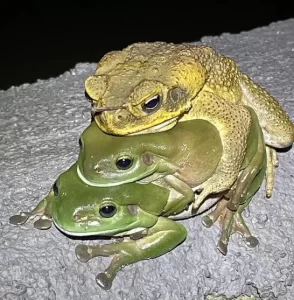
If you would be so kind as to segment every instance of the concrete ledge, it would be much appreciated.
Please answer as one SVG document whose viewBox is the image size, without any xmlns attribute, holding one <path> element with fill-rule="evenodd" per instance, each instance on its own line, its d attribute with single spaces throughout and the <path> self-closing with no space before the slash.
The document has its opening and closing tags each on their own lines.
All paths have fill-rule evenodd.
<svg viewBox="0 0 294 300">
<path fill-rule="evenodd" d="M 39 231 L 33 228 L 32 223 L 19 227 L 11 226 L 7 220 L 12 214 L 28 210 L 38 202 L 47 192 L 58 175 L 65 170 L 76 160 L 79 149 L 78 142 L 79 135 L 89 124 L 89 104 L 84 98 L 83 81 L 94 71 L 96 64 L 77 64 L 76 68 L 65 73 L 58 77 L 28 85 L 13 87 L 6 91 L 0 91 L 0 126 L 1 138 L 0 149 L 1 165 L 0 188 L 1 193 L 0 208 L 0 299 L 51 299 L 201 299 L 205 299 L 207 295 L 223 296 L 229 298 L 247 294 L 248 299 L 293 299 L 294 261 L 294 222 L 293 218 L 294 206 L 294 150 L 279 154 L 280 166 L 277 171 L 274 194 L 270 200 L 266 200 L 263 186 L 253 200 L 245 216 L 252 233 L 259 237 L 260 245 L 255 249 L 248 249 L 239 236 L 232 236 L 227 257 L 222 256 L 215 247 L 219 232 L 219 228 L 215 226 L 209 229 L 203 227 L 199 218 L 183 221 L 189 232 L 187 240 L 173 251 L 157 259 L 141 262 L 124 268 L 117 276 L 110 291 L 106 292 L 95 285 L 95 275 L 107 266 L 109 259 L 96 258 L 85 264 L 75 259 L 74 248 L 80 241 L 67 238 L 54 227 L 47 231 Z M 243 71 L 268 90 L 277 98 L 294 121 L 294 19 L 235 35 L 225 34 L 218 37 L 204 37 L 201 42 L 212 46 L 217 50 L 235 60 Z M 92 244 L 100 241 L 83 241 Z"/>
</svg>

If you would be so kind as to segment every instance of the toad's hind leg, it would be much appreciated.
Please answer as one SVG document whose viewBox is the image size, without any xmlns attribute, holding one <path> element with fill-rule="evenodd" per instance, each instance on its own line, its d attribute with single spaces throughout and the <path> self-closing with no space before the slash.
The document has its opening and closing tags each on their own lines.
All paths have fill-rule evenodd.
<svg viewBox="0 0 294 300">
<path fill-rule="evenodd" d="M 264 135 L 265 143 L 270 146 L 274 148 L 285 148 L 293 144 L 294 140 L 294 125 L 280 105 L 277 100 L 270 95 L 267 91 L 258 85 L 246 75 L 241 74 L 239 78 L 239 82 L 242 90 L 242 102 L 247 105 L 251 107 L 256 113 L 258 117 Z"/>
<path fill-rule="evenodd" d="M 268 146 L 266 146 L 267 163 L 266 176 L 266 197 L 269 198 L 272 196 L 273 189 L 274 183 L 275 172 L 275 168 L 278 167 L 278 158 L 277 153 L 275 149 Z"/>
</svg>

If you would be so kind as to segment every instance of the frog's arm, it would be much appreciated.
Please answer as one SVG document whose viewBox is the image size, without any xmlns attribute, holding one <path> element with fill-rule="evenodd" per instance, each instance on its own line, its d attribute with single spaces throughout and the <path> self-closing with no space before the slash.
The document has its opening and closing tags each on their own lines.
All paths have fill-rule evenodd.
<svg viewBox="0 0 294 300">
<path fill-rule="evenodd" d="M 187 208 L 190 203 L 194 201 L 195 197 L 195 195 L 193 191 L 190 186 L 183 181 L 179 179 L 172 175 L 168 175 L 163 179 L 168 185 L 169 189 L 173 188 L 172 189 L 178 194 L 177 196 L 173 196 L 173 191 L 171 190 L 171 193 L 166 206 L 165 206 L 163 211 L 162 216 L 167 216 L 176 215 L 178 214 Z"/>
<path fill-rule="evenodd" d="M 34 227 L 41 230 L 44 229 L 48 229 L 51 227 L 52 223 L 51 219 L 52 217 L 51 205 L 54 198 L 54 194 L 53 189 L 51 189 L 48 195 L 38 203 L 36 207 L 30 212 L 22 212 L 18 215 L 13 215 L 15 216 L 10 217 L 9 222 L 12 224 L 17 225 L 21 225 L 25 223 L 29 220 L 34 218 L 37 216 L 41 216 L 38 220 L 34 222 Z"/>
<path fill-rule="evenodd" d="M 77 245 L 76 250 L 76 255 L 79 260 L 86 263 L 90 259 L 99 256 L 108 257 L 112 257 L 112 260 L 109 266 L 104 272 L 97 275 L 96 280 L 97 284 L 102 288 L 107 290 L 111 288 L 113 280 L 120 269 L 124 266 L 132 264 L 138 261 L 157 257 L 168 252 L 185 240 L 187 233 L 183 225 L 168 219 L 160 217 L 155 225 L 149 229 L 147 235 L 137 240 L 132 240 L 129 238 L 125 238 L 123 242 L 115 242 L 111 244 L 107 244 L 96 246 Z"/>
<path fill-rule="evenodd" d="M 208 121 L 218 129 L 222 141 L 223 149 L 223 154 L 216 170 L 213 176 L 206 181 L 198 188 L 203 189 L 194 204 L 194 210 L 197 210 L 206 197 L 211 194 L 227 190 L 233 185 L 237 178 L 245 156 L 245 151 L 247 143 L 247 138 L 251 128 L 252 120 L 249 111 L 242 105 L 233 104 L 226 101 L 209 92 L 204 91 L 198 94 L 194 104 L 188 115 L 179 120 L 184 121 L 188 118 L 199 119 L 203 119 Z"/>
</svg>

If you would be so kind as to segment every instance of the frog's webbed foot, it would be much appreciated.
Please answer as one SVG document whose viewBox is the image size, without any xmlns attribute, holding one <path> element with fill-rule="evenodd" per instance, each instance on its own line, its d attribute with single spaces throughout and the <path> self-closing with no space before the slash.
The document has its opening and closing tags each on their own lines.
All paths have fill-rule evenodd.
<svg viewBox="0 0 294 300">
<path fill-rule="evenodd" d="M 15 215 L 10 217 L 9 220 L 10 223 L 14 225 L 21 225 L 25 223 L 30 219 L 35 217 L 37 215 L 32 214 L 28 212 L 22 212 L 18 215 Z M 44 215 L 42 215 L 39 219 L 34 222 L 34 226 L 36 229 L 43 230 L 49 229 L 51 227 L 52 223 L 51 217 Z"/>
<path fill-rule="evenodd" d="M 9 219 L 10 224 L 17 225 L 21 225 L 32 219 L 33 219 L 37 216 L 40 216 L 40 218 L 34 222 L 34 227 L 37 229 L 41 230 L 45 230 L 50 228 L 52 224 L 50 209 L 51 209 L 50 202 L 50 193 L 47 197 L 40 201 L 38 205 L 30 212 L 22 212 L 19 214 L 11 216 Z"/>
<path fill-rule="evenodd" d="M 249 247 L 256 247 L 259 243 L 257 238 L 251 235 L 250 231 L 247 226 L 242 216 L 242 213 L 244 209 L 244 205 L 240 206 L 238 211 L 234 212 L 227 208 L 227 200 L 223 199 L 216 206 L 215 210 L 203 217 L 202 220 L 203 225 L 207 227 L 211 227 L 216 221 L 220 222 L 222 228 L 221 231 L 221 235 L 219 239 L 217 248 L 223 255 L 227 255 L 227 249 L 230 236 L 235 233 L 239 233 L 244 237 L 246 245 Z"/>
<path fill-rule="evenodd" d="M 147 235 L 141 235 L 144 237 L 137 239 L 125 238 L 123 242 L 116 242 L 109 244 L 95 246 L 77 245 L 75 252 L 77 257 L 80 261 L 85 262 L 97 256 L 107 257 L 111 257 L 112 259 L 111 263 L 105 271 L 100 273 L 96 276 L 96 283 L 102 288 L 106 290 L 110 289 L 113 281 L 118 271 L 123 267 L 134 263 L 138 261 L 157 257 L 171 250 L 183 241 L 186 237 L 186 230 L 181 224 L 165 218 L 160 217 L 155 225 L 149 229 Z"/>
<path fill-rule="evenodd" d="M 279 163 L 278 161 L 278 157 L 277 153 L 275 149 L 268 146 L 266 146 L 267 163 L 266 174 L 266 197 L 269 198 L 272 196 L 273 188 L 274 184 L 275 168 L 278 167 Z"/>
</svg>

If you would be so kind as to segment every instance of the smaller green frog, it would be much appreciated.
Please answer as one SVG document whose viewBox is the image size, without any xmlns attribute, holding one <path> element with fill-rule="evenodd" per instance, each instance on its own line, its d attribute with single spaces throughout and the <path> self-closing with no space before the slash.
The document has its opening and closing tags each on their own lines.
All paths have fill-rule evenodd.
<svg viewBox="0 0 294 300">
<path fill-rule="evenodd" d="M 72 236 L 91 236 L 95 235 L 117 237 L 123 237 L 123 241 L 118 240 L 110 244 L 94 246 L 78 245 L 75 250 L 77 258 L 82 262 L 86 262 L 92 258 L 99 256 L 112 257 L 112 261 L 106 270 L 96 276 L 96 282 L 102 288 L 107 290 L 111 288 L 113 280 L 120 269 L 124 266 L 146 259 L 155 258 L 168 252 L 185 240 L 187 232 L 184 226 L 172 219 L 186 218 L 195 215 L 191 206 L 194 196 L 192 189 L 189 197 L 184 197 L 159 179 L 154 183 L 143 184 L 139 183 L 130 183 L 109 187 L 97 187 L 88 185 L 81 181 L 77 173 L 77 163 L 61 174 L 52 187 L 48 195 L 30 212 L 23 212 L 10 218 L 10 224 L 20 225 L 37 216 L 41 216 L 33 225 L 38 229 L 50 229 L 52 220 L 57 228 L 66 234 Z M 227 243 L 231 234 L 238 232 L 244 236 L 247 245 L 253 247 L 258 244 L 258 240 L 252 236 L 242 217 L 242 212 L 260 186 L 264 176 L 265 165 L 241 196 L 241 204 L 235 213 L 227 209 L 227 201 L 225 197 L 220 200 L 215 210 L 203 218 L 203 223 L 209 228 L 218 218 L 225 229 L 222 234 L 223 242 Z M 198 210 L 199 214 L 209 208 L 208 201 Z M 239 190 L 237 185 L 234 191 Z M 212 198 L 211 204 L 216 201 Z"/>
</svg>

